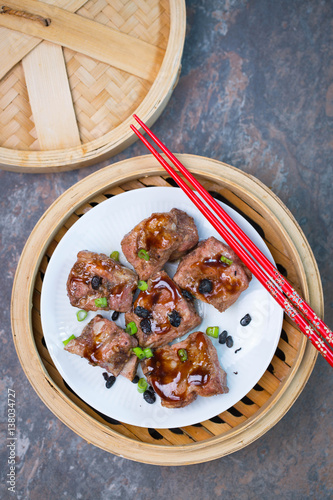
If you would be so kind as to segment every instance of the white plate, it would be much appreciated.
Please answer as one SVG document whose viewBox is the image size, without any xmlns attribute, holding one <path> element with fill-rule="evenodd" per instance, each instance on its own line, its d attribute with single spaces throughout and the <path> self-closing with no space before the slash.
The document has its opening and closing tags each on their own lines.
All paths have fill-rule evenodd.
<svg viewBox="0 0 333 500">
<path fill-rule="evenodd" d="M 67 277 L 79 251 L 85 249 L 96 252 L 109 254 L 116 249 L 120 252 L 120 261 L 130 267 L 122 253 L 120 243 L 124 235 L 143 219 L 155 212 L 169 211 L 174 207 L 185 211 L 194 218 L 201 239 L 213 236 L 222 239 L 181 190 L 177 188 L 154 187 L 133 190 L 109 199 L 90 210 L 72 226 L 59 243 L 51 259 L 44 277 L 41 300 L 41 318 L 45 341 L 54 363 L 61 375 L 74 392 L 95 409 L 108 416 L 126 423 L 144 427 L 161 428 L 171 428 L 189 425 L 206 420 L 228 409 L 246 395 L 259 380 L 267 368 L 277 347 L 282 327 L 283 311 L 254 277 L 249 287 L 231 307 L 221 314 L 209 304 L 197 302 L 198 310 L 203 319 L 202 323 L 196 330 L 206 331 L 207 326 L 220 325 L 220 331 L 225 330 L 233 337 L 234 345 L 230 349 L 213 339 L 222 366 L 227 373 L 229 393 L 206 398 L 200 397 L 187 407 L 179 409 L 164 409 L 158 397 L 153 406 L 145 402 L 133 383 L 120 376 L 111 389 L 106 389 L 101 368 L 89 365 L 88 361 L 65 351 L 61 342 L 73 334 L 78 337 L 84 327 L 97 313 L 89 312 L 85 321 L 78 322 L 76 316 L 77 309 L 70 305 L 66 290 Z M 251 225 L 235 211 L 221 203 L 223 207 L 267 257 L 273 262 L 272 257 L 264 242 Z M 247 312 L 253 317 L 251 323 L 245 327 L 240 326 L 240 321 Z M 167 265 L 166 269 L 173 276 L 176 265 Z M 121 327 L 125 326 L 123 313 L 117 322 Z M 103 311 L 102 315 L 111 319 L 112 312 Z"/>
</svg>

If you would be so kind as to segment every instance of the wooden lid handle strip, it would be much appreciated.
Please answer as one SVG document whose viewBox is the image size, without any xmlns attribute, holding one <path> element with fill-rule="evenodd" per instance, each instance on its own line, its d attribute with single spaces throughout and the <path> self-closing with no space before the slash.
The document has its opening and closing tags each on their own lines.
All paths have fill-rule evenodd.
<svg viewBox="0 0 333 500">
<path fill-rule="evenodd" d="M 87 1 L 70 1 L 58 0 L 57 5 L 50 5 L 34 0 L 11 0 L 5 3 L 11 11 L 29 13 L 29 18 L 25 15 L 10 15 L 5 14 L 0 16 L 0 26 L 14 30 L 37 39 L 32 48 L 30 43 L 26 44 L 27 50 L 22 56 L 22 48 L 19 53 L 21 59 L 43 40 L 51 42 L 71 49 L 151 82 L 155 80 L 163 59 L 165 51 L 142 40 L 120 32 L 90 19 L 73 13 Z M 38 18 L 52 19 L 52 23 L 45 30 L 45 24 L 32 22 Z M 11 68 L 17 62 L 11 55 Z M 73 9 L 70 13 L 66 8 L 69 3 Z M 0 77 L 4 75 L 2 71 Z"/>
<path fill-rule="evenodd" d="M 18 17 L 21 17 L 42 23 L 42 25 L 46 27 L 50 25 L 51 23 L 51 19 L 47 18 L 43 18 L 42 16 L 36 15 L 20 10 L 11 9 L 10 7 L 5 6 L 1 6 L 0 9 L 0 14 L 3 14 L 14 15 Z"/>
</svg>

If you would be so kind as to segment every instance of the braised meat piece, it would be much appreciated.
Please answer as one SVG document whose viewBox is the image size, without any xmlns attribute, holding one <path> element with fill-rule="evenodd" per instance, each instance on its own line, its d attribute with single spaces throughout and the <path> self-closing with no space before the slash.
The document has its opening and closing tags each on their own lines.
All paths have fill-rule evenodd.
<svg viewBox="0 0 333 500">
<path fill-rule="evenodd" d="M 210 339 L 201 331 L 190 334 L 183 342 L 159 348 L 154 352 L 154 356 L 143 361 L 142 368 L 148 382 L 161 398 L 161 405 L 168 408 L 180 408 L 188 405 L 196 399 L 198 395 L 207 397 L 228 392 L 226 374 L 219 364 L 217 352 Z"/>
<path fill-rule="evenodd" d="M 177 248 L 173 251 L 169 258 L 170 261 L 174 261 L 179 259 L 195 246 L 199 240 L 198 232 L 196 226 L 192 217 L 191 217 L 185 212 L 175 208 L 171 210 L 170 214 L 176 216 L 177 220 L 177 226 L 176 230 L 178 238 L 178 244 Z"/>
<path fill-rule="evenodd" d="M 132 270 L 127 268 L 115 260 L 104 254 L 99 254 L 87 251 L 80 251 L 77 256 L 77 260 L 70 272 L 67 282 L 67 292 L 71 305 L 86 310 L 113 310 L 121 312 L 126 312 L 131 308 L 134 292 L 137 287 L 137 274 Z M 106 299 L 106 305 L 100 304 L 96 306 L 95 299 Z"/>
<path fill-rule="evenodd" d="M 146 280 L 155 272 L 161 269 L 168 260 L 176 260 L 197 244 L 198 240 L 198 233 L 193 218 L 182 211 L 175 208 L 167 213 L 154 213 L 148 218 L 142 221 L 123 238 L 121 244 L 124 255 L 133 266 L 141 279 Z"/>
<path fill-rule="evenodd" d="M 129 360 L 124 366 L 120 374 L 121 375 L 127 378 L 131 381 L 133 380 L 137 372 L 137 370 L 139 362 L 139 359 L 134 353 L 130 358 Z"/>
<path fill-rule="evenodd" d="M 90 364 L 101 367 L 115 376 L 118 376 L 132 357 L 132 348 L 137 346 L 137 341 L 112 321 L 102 317 L 101 315 L 96 315 L 83 330 L 80 336 L 72 340 L 65 346 L 65 350 L 71 353 L 76 354 L 87 359 Z"/>
<path fill-rule="evenodd" d="M 234 303 L 242 292 L 247 289 L 252 278 L 252 274 L 242 262 L 231 248 L 215 238 L 211 237 L 206 240 L 201 241 L 197 247 L 182 259 L 174 276 L 174 281 L 182 288 L 197 298 L 212 305 L 221 312 L 225 311 L 229 307 Z"/>
<path fill-rule="evenodd" d="M 183 335 L 200 324 L 201 318 L 196 312 L 193 302 L 188 301 L 183 297 L 179 288 L 167 274 L 163 271 L 158 271 L 153 277 L 148 280 L 148 289 L 140 292 L 134 303 L 132 311 L 125 314 L 126 325 L 134 320 L 138 330 L 136 334 L 140 346 L 147 347 L 156 347 L 164 345 L 178 337 Z"/>
</svg>

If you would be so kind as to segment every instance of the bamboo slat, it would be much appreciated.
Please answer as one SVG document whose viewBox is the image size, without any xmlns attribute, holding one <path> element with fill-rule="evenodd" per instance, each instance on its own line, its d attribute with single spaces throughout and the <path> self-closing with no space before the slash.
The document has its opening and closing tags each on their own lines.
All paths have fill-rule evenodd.
<svg viewBox="0 0 333 500">
<path fill-rule="evenodd" d="M 202 422 L 202 426 L 209 431 L 212 435 L 216 436 L 222 434 L 223 434 L 233 429 L 230 425 L 223 421 L 220 423 L 216 423 L 210 420 L 205 420 L 207 421 Z"/>
<path fill-rule="evenodd" d="M 290 322 L 289 318 L 285 318 L 283 328 L 287 335 L 288 340 L 288 344 L 296 349 L 299 347 L 299 338 L 298 331 L 295 327 L 294 324 L 290 323 Z"/>
<path fill-rule="evenodd" d="M 302 390 L 313 368 L 318 353 L 289 320 L 285 318 L 278 347 L 269 367 L 255 386 L 230 409 L 206 421 L 178 429 L 149 429 L 123 423 L 109 418 L 95 411 L 69 389 L 54 366 L 44 342 L 39 310 L 42 281 L 49 259 L 61 238 L 82 213 L 111 196 L 116 196 L 130 189 L 139 189 L 144 185 L 169 185 L 165 174 L 158 169 L 152 157 L 147 156 L 124 161 L 105 168 L 84 179 L 61 196 L 42 218 L 33 231 L 21 256 L 14 283 L 11 315 L 15 346 L 22 365 L 30 381 L 40 397 L 57 416 L 74 431 L 93 444 L 113 453 L 138 461 L 162 465 L 178 465 L 201 462 L 214 459 L 233 452 L 252 442 L 270 429 L 288 410 Z M 226 199 L 232 199 L 234 206 L 250 219 L 257 213 L 256 224 L 261 220 L 270 222 L 265 228 L 265 238 L 268 242 L 273 234 L 283 240 L 276 255 L 278 265 L 283 254 L 286 275 L 293 275 L 304 297 L 321 316 L 323 305 L 323 298 L 318 270 L 313 256 L 304 236 L 290 214 L 279 200 L 257 180 L 227 165 L 208 159 L 181 154 L 180 159 L 194 174 L 204 178 L 207 188 L 222 191 Z"/>
<path fill-rule="evenodd" d="M 23 65 L 28 92 L 38 138 L 41 149 L 61 149 L 80 144 L 80 138 L 74 110 L 61 46 L 43 42 L 23 59 Z"/>
<path fill-rule="evenodd" d="M 200 426 L 184 426 L 183 428 L 186 433 L 195 441 L 197 442 L 202 441 L 204 441 L 211 438 L 214 434 L 207 429 L 203 422 Z"/>
<path fill-rule="evenodd" d="M 37 40 L 28 35 L 20 33 L 4 27 L 0 27 L 0 50 L 1 56 L 0 75 L 0 79 L 4 77 L 13 67 L 13 66 L 21 61 L 23 57 L 33 49 L 37 45 L 41 42 L 41 40 Z"/>
<path fill-rule="evenodd" d="M 260 391 L 254 390 L 256 389 L 251 389 L 247 395 L 254 403 L 261 407 L 267 402 L 271 395 L 266 391 L 264 389 Z"/>
</svg>

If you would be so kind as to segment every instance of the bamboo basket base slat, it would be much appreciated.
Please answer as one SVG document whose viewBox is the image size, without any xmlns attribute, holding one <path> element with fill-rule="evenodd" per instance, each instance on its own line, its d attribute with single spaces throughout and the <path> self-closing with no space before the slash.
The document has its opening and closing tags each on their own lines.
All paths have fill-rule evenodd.
<svg viewBox="0 0 333 500">
<path fill-rule="evenodd" d="M 85 32 L 85 38 L 75 51 L 71 46 L 71 30 L 65 30 L 65 40 L 59 39 L 41 42 L 33 30 L 41 24 L 14 15 L 2 14 L 0 21 L 0 41 L 4 47 L 8 46 L 5 64 L 6 70 L 0 70 L 0 168 L 16 171 L 35 172 L 68 170 L 95 163 L 118 153 L 138 138 L 129 128 L 134 111 L 146 122 L 152 125 L 164 109 L 178 80 L 186 26 L 185 0 L 131 0 L 87 0 L 53 0 L 51 4 L 72 16 L 72 22 L 89 20 L 91 32 Z M 113 44 L 99 41 L 101 48 L 95 57 L 78 51 L 81 46 L 83 51 L 92 45 L 91 39 L 92 33 L 102 29 L 127 38 L 130 47 L 141 52 L 134 58 L 125 42 L 115 40 Z M 126 70 L 102 60 L 106 50 L 117 57 L 118 61 L 126 63 Z M 148 74 L 139 76 L 133 69 L 138 63 Z M 42 29 L 40 36 L 47 36 L 48 30 Z M 66 99 L 59 99 L 59 88 Z M 46 7 L 53 7 L 45 0 Z M 48 74 L 51 81 L 46 85 Z M 61 116 L 66 117 L 65 123 L 61 120 Z M 23 28 L 27 24 L 26 34 Z M 15 31 L 22 27 L 23 31 Z"/>
<path fill-rule="evenodd" d="M 93 174 L 73 187 L 51 206 L 34 230 L 22 254 L 15 279 L 13 294 L 16 298 L 12 305 L 12 321 L 15 344 L 23 367 L 30 381 L 42 399 L 60 419 L 88 441 L 109 451 L 134 460 L 158 464 L 176 465 L 210 460 L 232 452 L 251 442 L 272 427 L 283 415 L 298 396 L 312 370 L 317 353 L 288 317 L 284 318 L 280 341 L 272 360 L 265 373 L 247 395 L 226 411 L 206 421 L 176 429 L 148 429 L 120 422 L 102 414 L 91 407 L 75 394 L 58 373 L 46 348 L 40 318 L 40 298 L 44 275 L 51 257 L 58 243 L 74 222 L 93 207 L 109 198 L 130 190 L 150 186 L 173 186 L 167 175 L 160 171 L 153 158 L 147 156 L 121 162 Z M 271 250 L 277 264 L 283 261 L 283 268 L 287 278 L 292 277 L 293 283 L 317 312 L 322 314 L 323 302 L 320 279 L 314 258 L 303 235 L 290 214 L 278 199 L 258 181 L 227 165 L 203 158 L 181 155 L 181 160 L 195 174 L 208 190 L 236 209 L 260 231 Z M 27 290 L 22 290 L 21 284 L 27 269 L 34 269 L 33 276 L 25 277 Z M 30 366 L 32 359 L 36 359 L 40 370 L 37 374 Z M 29 295 L 32 301 L 32 310 L 27 306 Z M 22 328 L 24 315 L 28 320 Z M 303 268 L 303 262 L 307 262 L 309 267 Z M 24 293 L 25 299 L 17 300 Z M 30 332 L 26 330 L 31 322 Z"/>
</svg>

